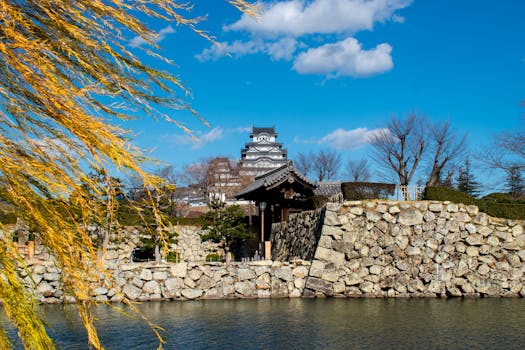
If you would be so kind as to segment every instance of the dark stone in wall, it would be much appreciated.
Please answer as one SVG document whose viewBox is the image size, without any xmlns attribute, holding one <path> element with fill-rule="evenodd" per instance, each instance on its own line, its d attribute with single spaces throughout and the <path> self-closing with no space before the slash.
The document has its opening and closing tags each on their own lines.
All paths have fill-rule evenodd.
<svg viewBox="0 0 525 350">
<path fill-rule="evenodd" d="M 272 243 L 272 259 L 279 261 L 289 261 L 294 259 L 311 260 L 313 259 L 321 233 L 325 215 L 326 208 L 324 207 L 319 209 L 290 215 L 287 221 L 282 223 L 277 223 L 272 225 L 272 231 L 270 239 Z"/>
</svg>

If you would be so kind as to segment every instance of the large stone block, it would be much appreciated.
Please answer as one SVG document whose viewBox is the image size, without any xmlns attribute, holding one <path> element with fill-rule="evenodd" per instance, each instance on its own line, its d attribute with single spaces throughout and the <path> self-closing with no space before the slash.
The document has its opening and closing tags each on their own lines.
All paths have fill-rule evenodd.
<svg viewBox="0 0 525 350">
<path fill-rule="evenodd" d="M 336 282 L 339 278 L 339 274 L 337 271 L 333 271 L 327 271 L 324 273 L 323 274 L 321 278 L 324 280 L 331 282 Z"/>
<path fill-rule="evenodd" d="M 124 284 L 123 290 L 122 290 L 125 296 L 131 300 L 135 300 L 142 294 L 142 290 L 131 284 L 126 284 L 125 286 Z"/>
<path fill-rule="evenodd" d="M 335 237 L 341 236 L 343 233 L 343 231 L 338 227 L 324 225 L 322 229 L 322 235 L 334 236 Z"/>
<path fill-rule="evenodd" d="M 256 290 L 255 283 L 250 281 L 245 281 L 241 282 L 237 282 L 234 284 L 234 288 L 236 292 L 244 296 L 248 297 L 253 296 L 256 292 Z"/>
<path fill-rule="evenodd" d="M 205 290 L 212 288 L 214 286 L 215 286 L 214 280 L 212 278 L 205 275 L 204 275 L 197 281 L 196 286 L 197 288 Z"/>
<path fill-rule="evenodd" d="M 320 247 L 318 247 L 316 251 L 315 258 L 324 261 L 333 263 L 336 267 L 343 265 L 345 261 L 345 254 L 341 252 L 337 252 L 332 250 Z"/>
<path fill-rule="evenodd" d="M 324 224 L 326 225 L 333 226 L 339 226 L 342 224 L 338 214 L 336 212 L 330 211 L 327 210 L 325 216 Z"/>
<path fill-rule="evenodd" d="M 224 295 L 222 293 L 222 288 L 210 288 L 212 289 L 207 290 L 202 297 L 202 299 L 219 299 L 224 298 Z"/>
<path fill-rule="evenodd" d="M 41 281 L 37 287 L 36 292 L 41 295 L 45 297 L 48 297 L 53 295 L 55 291 L 55 288 L 50 285 L 45 281 Z"/>
<path fill-rule="evenodd" d="M 469 245 L 474 246 L 479 246 L 483 244 L 483 236 L 478 234 L 470 234 L 466 239 L 466 241 Z"/>
<path fill-rule="evenodd" d="M 523 234 L 524 230 L 523 231 L 523 226 L 519 224 L 516 224 L 512 229 L 512 235 L 516 237 L 517 236 L 519 236 Z"/>
<path fill-rule="evenodd" d="M 177 264 L 173 264 L 170 269 L 170 273 L 172 277 L 176 277 L 185 278 L 187 274 L 187 263 L 175 263 Z"/>
<path fill-rule="evenodd" d="M 184 288 L 184 283 L 182 279 L 177 277 L 178 278 L 170 278 L 166 280 L 164 284 L 167 290 L 171 292 L 176 290 Z"/>
<path fill-rule="evenodd" d="M 168 274 L 167 271 L 157 271 L 153 273 L 152 276 L 153 279 L 159 281 L 163 281 L 167 279 L 168 278 Z"/>
<path fill-rule="evenodd" d="M 273 279 L 271 286 L 271 296 L 277 298 L 288 297 L 289 292 L 287 282 L 284 282 L 279 279 Z"/>
<path fill-rule="evenodd" d="M 441 212 L 443 209 L 443 205 L 440 203 L 430 203 L 428 207 L 428 210 L 432 212 Z"/>
<path fill-rule="evenodd" d="M 376 222 L 380 220 L 382 216 L 383 215 L 375 211 L 369 210 L 370 211 L 366 211 L 366 216 L 367 220 L 372 222 Z"/>
<path fill-rule="evenodd" d="M 296 278 L 303 278 L 307 276 L 308 274 L 308 268 L 305 266 L 299 266 L 295 268 L 294 268 L 292 272 L 293 272 L 293 276 Z"/>
<path fill-rule="evenodd" d="M 59 273 L 46 273 L 43 275 L 43 279 L 50 282 L 55 281 L 59 281 L 61 277 Z"/>
<path fill-rule="evenodd" d="M 201 295 L 202 297 L 203 291 L 200 289 L 183 289 L 181 293 L 184 297 L 191 300 L 191 299 L 195 299 L 200 297 Z"/>
<path fill-rule="evenodd" d="M 362 207 L 354 207 L 350 208 L 350 213 L 354 215 L 359 216 L 363 214 L 364 210 Z"/>
<path fill-rule="evenodd" d="M 247 268 L 239 268 L 237 271 L 237 276 L 239 281 L 250 280 L 255 278 L 256 276 L 255 272 L 251 269 Z"/>
<path fill-rule="evenodd" d="M 156 281 L 152 280 L 147 282 L 143 285 L 142 290 L 144 293 L 153 294 L 160 294 L 161 290 L 159 283 Z"/>
<path fill-rule="evenodd" d="M 421 255 L 421 251 L 419 247 L 418 247 L 411 246 L 407 247 L 405 251 L 408 256 L 410 256 Z"/>
<path fill-rule="evenodd" d="M 420 211 L 412 209 L 413 210 L 407 210 L 400 213 L 398 218 L 398 222 L 404 225 L 408 226 L 419 225 L 423 223 L 423 216 Z"/>
<path fill-rule="evenodd" d="M 312 277 L 308 277 L 305 287 L 305 288 L 310 289 L 317 292 L 320 292 L 327 296 L 331 296 L 333 293 L 332 283 L 329 282 L 322 279 Z"/>
<path fill-rule="evenodd" d="M 145 269 L 142 270 L 139 276 L 140 279 L 145 281 L 149 281 L 152 280 L 152 273 L 150 269 L 145 268 Z"/>
<path fill-rule="evenodd" d="M 196 268 L 192 268 L 194 269 L 189 270 L 187 274 L 187 277 L 190 278 L 195 281 L 198 281 L 203 274 L 203 273 L 200 269 Z"/>
<path fill-rule="evenodd" d="M 293 281 L 293 275 L 292 271 L 290 267 L 284 267 L 274 271 L 274 275 L 278 278 L 285 281 Z"/>
</svg>

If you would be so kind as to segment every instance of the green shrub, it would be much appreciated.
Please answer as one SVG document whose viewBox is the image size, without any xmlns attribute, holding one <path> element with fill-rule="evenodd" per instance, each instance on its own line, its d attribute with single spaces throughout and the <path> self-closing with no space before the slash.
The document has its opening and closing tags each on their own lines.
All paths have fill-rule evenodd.
<svg viewBox="0 0 525 350">
<path fill-rule="evenodd" d="M 13 212 L 8 212 L 0 211 L 0 222 L 5 225 L 10 224 L 16 224 L 18 216 Z"/>
<path fill-rule="evenodd" d="M 456 203 L 462 203 L 466 205 L 477 205 L 481 211 L 491 216 L 496 217 L 517 220 L 525 220 L 525 200 L 516 200 L 511 198 L 508 194 L 502 193 L 492 193 L 480 199 L 477 199 L 467 194 L 450 188 L 442 187 L 427 187 L 425 194 L 425 199 L 429 200 L 450 201 Z"/>
<path fill-rule="evenodd" d="M 344 199 L 347 200 L 375 199 L 385 199 L 390 196 L 394 195 L 396 186 L 395 184 L 378 183 L 366 182 L 343 182 L 341 185 Z"/>
<path fill-rule="evenodd" d="M 481 210 L 492 216 L 505 218 L 512 219 L 525 220 L 525 200 L 519 199 L 514 199 L 505 193 L 492 193 L 482 198 L 478 201 L 478 205 Z"/>
<path fill-rule="evenodd" d="M 477 205 L 477 200 L 473 197 L 463 192 L 447 187 L 432 186 L 431 188 L 430 186 L 425 189 L 424 199 L 428 200 L 449 201 L 456 203 L 462 203 L 466 205 Z"/>
<path fill-rule="evenodd" d="M 222 260 L 221 256 L 219 254 L 215 253 L 210 253 L 212 254 L 208 254 L 205 258 L 205 261 L 210 262 L 221 262 Z"/>
<path fill-rule="evenodd" d="M 202 221 L 201 217 L 174 217 L 169 220 L 174 224 L 185 226 L 202 226 Z"/>
<path fill-rule="evenodd" d="M 180 261 L 180 256 L 177 252 L 171 251 L 171 253 L 170 251 L 166 257 L 166 261 L 175 263 L 179 263 Z"/>
</svg>

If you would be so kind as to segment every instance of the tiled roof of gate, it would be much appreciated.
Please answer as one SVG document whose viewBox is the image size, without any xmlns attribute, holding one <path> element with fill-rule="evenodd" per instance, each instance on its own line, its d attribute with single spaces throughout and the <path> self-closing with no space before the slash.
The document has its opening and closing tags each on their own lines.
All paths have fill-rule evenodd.
<svg viewBox="0 0 525 350">
<path fill-rule="evenodd" d="M 291 161 L 286 164 L 267 173 L 260 175 L 256 177 L 254 182 L 245 188 L 240 191 L 236 196 L 238 198 L 257 189 L 262 187 L 267 188 L 284 180 L 292 173 L 297 177 L 314 188 L 316 187 L 316 184 L 312 182 L 303 175 L 296 170 Z"/>
</svg>

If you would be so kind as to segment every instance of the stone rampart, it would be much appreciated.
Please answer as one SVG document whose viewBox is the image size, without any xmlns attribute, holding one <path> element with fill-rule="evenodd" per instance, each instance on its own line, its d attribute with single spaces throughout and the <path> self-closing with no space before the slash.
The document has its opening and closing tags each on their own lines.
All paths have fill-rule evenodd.
<svg viewBox="0 0 525 350">
<path fill-rule="evenodd" d="M 270 239 L 272 243 L 272 259 L 279 261 L 289 261 L 294 259 L 311 260 L 313 259 L 321 233 L 324 219 L 325 208 L 318 209 L 290 215 L 287 221 L 282 223 L 277 223 L 272 225 L 272 234 Z"/>
<path fill-rule="evenodd" d="M 492 218 L 479 211 L 477 207 L 447 202 L 420 202 L 357 201 L 328 205 L 322 232 L 306 284 L 304 296 L 389 297 L 501 296 L 525 296 L 525 236 L 522 222 Z"/>
<path fill-rule="evenodd" d="M 107 266 L 115 281 L 114 289 L 102 286 L 93 289 L 92 297 L 99 301 L 119 302 L 123 295 L 134 301 L 184 300 L 199 299 L 271 298 L 290 298 L 302 296 L 310 263 L 305 261 L 283 262 L 259 261 L 255 262 L 231 263 L 228 267 L 223 263 L 190 262 L 174 263 L 126 263 Z M 58 303 L 75 301 L 70 297 L 64 296 L 62 290 L 60 281 L 61 277 L 60 270 L 49 262 L 30 265 L 29 268 L 32 272 L 32 281 L 23 270 L 21 274 L 28 287 L 36 285 L 35 292 L 37 300 L 44 303 Z"/>
<path fill-rule="evenodd" d="M 203 261 L 185 261 L 181 263 L 134 263 L 129 261 L 130 252 L 140 240 L 133 228 L 128 229 L 132 238 L 111 243 L 105 256 L 105 264 L 117 283 L 113 288 L 100 287 L 94 289 L 92 297 L 101 301 L 118 301 L 124 295 L 136 301 L 162 300 L 298 297 L 449 297 L 510 297 L 525 296 L 525 235 L 523 222 L 493 218 L 479 211 L 478 207 L 444 202 L 432 202 L 354 201 L 341 204 L 328 204 L 325 212 L 319 211 L 293 216 L 276 235 L 276 258 L 291 260 L 295 256 L 312 256 L 311 260 L 234 262 L 227 266 L 223 263 L 207 263 Z M 27 286 L 35 291 L 37 299 L 46 303 L 68 302 L 61 289 L 61 273 L 43 249 L 37 246 L 37 258 L 28 262 L 32 280 L 23 269 L 19 273 Z M 197 244 L 189 250 L 204 249 Z M 192 258 L 203 255 L 191 253 Z"/>
</svg>

